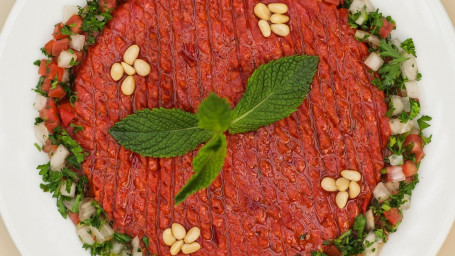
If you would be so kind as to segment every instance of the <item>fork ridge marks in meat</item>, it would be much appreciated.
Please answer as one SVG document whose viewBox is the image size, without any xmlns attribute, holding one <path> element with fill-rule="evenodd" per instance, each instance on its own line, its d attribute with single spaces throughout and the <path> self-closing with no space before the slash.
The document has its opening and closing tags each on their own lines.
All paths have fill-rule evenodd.
<svg viewBox="0 0 455 256">
<path fill-rule="evenodd" d="M 201 249 L 195 255 L 309 255 L 311 250 L 319 249 L 324 240 L 335 238 L 352 226 L 354 218 L 361 212 L 365 201 L 370 199 L 383 167 L 383 148 L 389 132 L 384 95 L 370 84 L 371 77 L 362 62 L 368 53 L 367 47 L 353 38 L 354 32 L 347 23 L 347 11 L 323 3 L 317 0 L 281 1 L 289 6 L 291 34 L 286 37 L 263 38 L 252 10 L 257 1 L 247 0 L 130 0 L 114 11 L 114 18 L 99 37 L 96 45 L 91 48 L 75 79 L 75 89 L 80 99 L 76 102 L 77 124 L 84 126 L 84 130 L 76 134 L 76 139 L 91 154 L 83 164 L 83 171 L 89 178 L 92 192 L 114 222 L 114 230 L 134 236 L 150 236 L 150 251 L 159 255 L 169 255 L 169 248 L 161 240 L 162 232 L 175 221 L 187 227 L 196 226 L 201 228 Z M 161 107 L 170 108 L 175 107 L 194 112 L 203 98 L 213 91 L 219 95 L 228 98 L 232 105 L 238 102 L 244 90 L 248 78 L 257 67 L 269 61 L 294 54 L 319 55 L 320 63 L 310 93 L 297 112 L 288 118 L 253 133 L 228 136 L 229 147 L 224 168 L 220 175 L 210 187 L 192 196 L 175 208 L 173 198 L 192 174 L 191 162 L 195 152 L 171 159 L 156 159 L 144 157 L 121 148 L 106 131 L 116 122 L 140 109 Z M 122 95 L 118 84 L 109 78 L 109 70 L 112 64 L 121 60 L 122 54 L 132 44 L 138 44 L 141 50 L 140 57 L 152 65 L 152 71 L 148 77 L 136 77 L 137 90 L 131 97 Z M 320 186 L 320 180 L 326 176 L 337 177 L 343 169 L 357 169 L 363 174 L 362 194 L 354 200 L 350 200 L 344 209 L 337 208 L 333 194 L 325 193 Z"/>
</svg>

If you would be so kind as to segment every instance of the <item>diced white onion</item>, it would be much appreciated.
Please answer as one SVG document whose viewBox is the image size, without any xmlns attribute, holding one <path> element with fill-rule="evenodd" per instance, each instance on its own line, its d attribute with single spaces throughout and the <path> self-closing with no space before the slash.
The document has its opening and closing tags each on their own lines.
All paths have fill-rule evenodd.
<svg viewBox="0 0 455 256">
<path fill-rule="evenodd" d="M 44 96 L 38 93 L 37 93 L 35 98 L 34 107 L 37 111 L 41 111 L 45 106 L 47 102 L 47 97 Z"/>
<path fill-rule="evenodd" d="M 406 92 L 407 90 L 407 96 L 411 98 L 419 98 L 420 96 L 418 84 L 416 81 L 408 81 L 410 82 L 405 82 Z"/>
<path fill-rule="evenodd" d="M 410 134 L 420 134 L 420 130 L 414 127 L 414 128 L 411 129 Z"/>
<path fill-rule="evenodd" d="M 40 123 L 40 124 L 34 126 L 34 129 L 35 135 L 38 141 L 42 145 L 44 145 L 49 137 L 49 132 L 44 123 Z"/>
<path fill-rule="evenodd" d="M 396 119 L 391 119 L 390 122 L 391 131 L 392 135 L 397 135 L 412 131 L 410 130 L 415 127 L 415 122 L 412 120 L 410 120 L 405 123 L 401 123 L 401 121 L 400 120 L 395 118 Z"/>
<path fill-rule="evenodd" d="M 366 21 L 368 16 L 368 12 L 364 10 L 363 11 L 362 9 L 361 14 L 355 21 L 356 24 L 361 25 Z"/>
<path fill-rule="evenodd" d="M 138 237 L 137 236 L 133 238 L 131 242 L 132 247 L 134 248 L 138 248 L 140 247 L 139 244 L 140 242 Z"/>
<path fill-rule="evenodd" d="M 123 250 L 121 254 L 121 256 L 131 256 L 131 251 L 127 250 Z"/>
<path fill-rule="evenodd" d="M 115 254 L 120 255 L 122 251 L 123 251 L 125 246 L 121 243 L 116 240 L 113 240 L 112 243 L 112 247 L 111 252 Z"/>
<path fill-rule="evenodd" d="M 387 182 L 384 184 L 387 189 L 391 192 L 399 191 L 398 190 L 400 186 L 400 183 L 398 182 Z"/>
<path fill-rule="evenodd" d="M 361 30 L 357 30 L 355 34 L 355 37 L 360 40 L 364 40 L 369 43 L 374 48 L 375 48 L 379 47 L 380 43 L 380 40 L 378 36 L 372 35 L 367 32 Z"/>
<path fill-rule="evenodd" d="M 380 202 L 382 202 L 386 200 L 390 195 L 391 194 L 389 190 L 386 188 L 382 182 L 379 182 L 373 191 L 373 194 L 376 199 Z"/>
<path fill-rule="evenodd" d="M 92 226 L 89 227 L 92 232 L 92 233 L 96 238 L 97 243 L 102 243 L 111 239 L 113 238 L 114 232 L 111 226 L 107 223 L 106 223 L 100 228 L 102 229 L 98 229 Z"/>
<path fill-rule="evenodd" d="M 365 61 L 365 65 L 369 67 L 370 69 L 374 71 L 378 71 L 380 67 L 384 64 L 384 60 L 380 57 L 378 53 L 374 52 L 373 51 Z"/>
<path fill-rule="evenodd" d="M 413 55 L 406 53 L 402 56 L 409 59 L 405 61 L 401 64 L 401 69 L 402 73 L 405 78 L 408 78 L 409 81 L 412 81 L 417 79 L 418 70 L 416 58 Z"/>
<path fill-rule="evenodd" d="M 142 256 L 142 251 L 139 243 L 140 243 L 139 239 L 136 235 L 136 238 L 135 236 L 131 242 L 132 250 L 132 256 Z"/>
<path fill-rule="evenodd" d="M 76 183 L 74 182 L 72 182 L 70 190 L 70 192 L 67 191 L 66 186 L 67 182 L 65 181 L 64 181 L 61 186 L 60 191 L 62 195 L 73 198 L 75 194 L 76 188 Z"/>
<path fill-rule="evenodd" d="M 61 144 L 62 145 L 59 145 L 57 149 L 52 156 L 50 160 L 50 166 L 51 170 L 56 171 L 60 171 L 64 166 L 65 161 L 66 159 L 70 154 L 70 153 L 66 147 Z"/>
<path fill-rule="evenodd" d="M 62 22 L 65 23 L 69 20 L 69 18 L 75 14 L 78 14 L 79 10 L 77 6 L 64 6 L 63 9 L 63 17 Z"/>
<path fill-rule="evenodd" d="M 70 36 L 71 40 L 70 41 L 70 47 L 75 50 L 77 51 L 81 51 L 83 48 L 85 44 L 85 37 L 84 35 L 76 34 Z"/>
<path fill-rule="evenodd" d="M 391 98 L 391 102 L 394 109 L 393 113 L 391 114 L 396 115 L 401 114 L 404 109 L 404 105 L 403 102 L 402 97 L 395 95 L 394 94 Z"/>
<path fill-rule="evenodd" d="M 402 166 L 390 166 L 388 167 L 387 168 L 387 174 L 388 180 L 392 181 L 393 182 L 397 182 L 406 180 L 406 178 L 403 172 Z"/>
<path fill-rule="evenodd" d="M 365 215 L 366 219 L 366 227 L 368 231 L 374 230 L 375 226 L 375 221 L 372 209 L 368 209 L 370 210 L 366 211 Z"/>
<path fill-rule="evenodd" d="M 382 239 L 377 236 L 374 231 L 372 231 L 368 233 L 369 234 L 365 237 L 364 242 L 365 250 L 363 254 L 365 256 L 377 256 L 379 255 L 381 250 L 384 243 Z"/>
<path fill-rule="evenodd" d="M 402 155 L 398 155 L 392 154 L 394 155 L 389 156 L 389 159 L 390 165 L 395 166 L 399 165 L 403 165 L 403 157 Z"/>
<path fill-rule="evenodd" d="M 393 39 L 391 43 L 393 44 L 391 45 L 395 45 L 398 49 L 398 52 L 401 53 L 403 52 L 403 48 L 402 50 L 401 45 L 400 39 L 399 41 L 396 37 L 395 39 Z"/>
<path fill-rule="evenodd" d="M 410 98 L 408 97 L 402 97 L 403 109 L 406 112 L 410 112 L 411 103 L 410 102 Z"/>
<path fill-rule="evenodd" d="M 95 242 L 91 234 L 89 233 L 91 232 L 89 228 L 87 226 L 83 225 L 78 225 L 77 228 L 77 234 L 81 240 L 84 244 L 93 245 Z"/>
<path fill-rule="evenodd" d="M 75 198 L 73 198 L 70 200 L 69 201 L 65 200 L 63 202 L 64 205 L 67 209 L 72 210 L 75 200 Z"/>
<path fill-rule="evenodd" d="M 88 219 L 89 219 L 96 214 L 96 209 L 92 204 L 92 202 L 95 200 L 92 198 L 84 198 L 80 204 L 79 209 L 79 217 L 81 221 Z"/>
<path fill-rule="evenodd" d="M 69 82 L 70 78 L 70 73 L 69 69 L 65 69 L 62 80 L 62 82 Z"/>
<path fill-rule="evenodd" d="M 74 53 L 69 52 L 71 51 L 65 50 L 61 52 L 58 58 L 58 66 L 62 68 L 70 68 L 74 65 L 71 64 L 72 61 L 73 63 L 77 61 L 77 55 Z"/>
<path fill-rule="evenodd" d="M 349 11 L 352 13 L 356 13 L 365 9 L 367 12 L 371 12 L 375 11 L 375 8 L 369 0 L 354 0 L 350 6 Z"/>
<path fill-rule="evenodd" d="M 98 21 L 102 21 L 106 18 L 104 16 L 100 15 L 95 15 L 95 17 Z"/>
<path fill-rule="evenodd" d="M 402 211 L 409 209 L 411 205 L 411 196 L 407 194 L 405 194 L 403 198 L 404 204 L 403 202 L 403 206 L 402 204 L 399 209 Z"/>
<path fill-rule="evenodd" d="M 144 255 L 142 253 L 142 249 L 140 248 L 133 248 L 131 256 L 140 256 Z"/>
</svg>

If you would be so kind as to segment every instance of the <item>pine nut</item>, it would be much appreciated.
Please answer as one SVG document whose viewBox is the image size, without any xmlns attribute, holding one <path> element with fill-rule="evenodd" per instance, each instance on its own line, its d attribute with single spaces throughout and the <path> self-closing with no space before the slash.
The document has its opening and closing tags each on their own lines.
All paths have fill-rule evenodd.
<svg viewBox="0 0 455 256">
<path fill-rule="evenodd" d="M 171 228 L 167 228 L 169 229 L 164 230 L 163 235 L 163 241 L 166 245 L 170 246 L 176 242 L 176 240 L 172 233 L 172 232 Z"/>
<path fill-rule="evenodd" d="M 136 59 L 134 63 L 134 69 L 136 70 L 137 74 L 144 77 L 150 74 L 151 68 L 149 64 L 145 61 L 141 59 Z"/>
<path fill-rule="evenodd" d="M 268 22 L 264 20 L 259 20 L 258 25 L 261 32 L 264 37 L 269 37 L 271 34 L 271 30 L 270 26 Z"/>
<path fill-rule="evenodd" d="M 286 4 L 280 3 L 272 3 L 268 5 L 268 9 L 273 13 L 279 14 L 283 14 L 287 12 L 288 10 L 288 6 Z"/>
<path fill-rule="evenodd" d="M 124 61 L 130 65 L 133 65 L 134 62 L 137 58 L 139 54 L 140 49 L 138 45 L 132 45 L 124 52 L 123 59 Z"/>
<path fill-rule="evenodd" d="M 330 192 L 334 192 L 338 190 L 336 186 L 336 180 L 330 177 L 326 177 L 322 179 L 321 183 L 321 187 L 326 191 Z"/>
<path fill-rule="evenodd" d="M 174 236 L 177 240 L 181 240 L 184 239 L 185 235 L 186 235 L 186 231 L 184 227 L 181 224 L 177 223 L 173 223 L 171 229 L 172 227 L 172 232 Z"/>
<path fill-rule="evenodd" d="M 121 64 L 119 63 L 114 63 L 111 68 L 110 74 L 112 79 L 115 81 L 119 81 L 123 76 L 124 72 L 124 70 Z"/>
<path fill-rule="evenodd" d="M 290 31 L 289 26 L 288 26 L 285 24 L 272 24 L 271 27 L 272 32 L 277 35 L 285 37 L 285 36 L 289 35 Z"/>
<path fill-rule="evenodd" d="M 125 62 L 121 62 L 122 67 L 126 74 L 131 76 L 135 74 L 136 72 L 136 70 L 130 65 Z"/>
<path fill-rule="evenodd" d="M 356 198 L 360 193 L 361 191 L 360 187 L 358 183 L 354 181 L 351 181 L 349 185 L 349 197 L 352 199 Z"/>
<path fill-rule="evenodd" d="M 201 247 L 199 243 L 195 242 L 188 244 L 184 244 L 181 249 L 183 254 L 189 254 L 197 252 Z"/>
<path fill-rule="evenodd" d="M 341 209 L 345 207 L 347 203 L 349 195 L 348 196 L 348 192 L 342 191 L 343 192 L 338 192 L 338 194 L 336 196 L 336 202 L 337 206 Z"/>
<path fill-rule="evenodd" d="M 132 95 L 135 89 L 135 81 L 133 76 L 127 76 L 122 83 L 121 88 L 122 93 L 127 96 L 128 96 Z"/>
<path fill-rule="evenodd" d="M 336 181 L 336 186 L 339 191 L 346 191 L 348 189 L 350 182 L 350 181 L 344 178 L 338 178 Z"/>
<path fill-rule="evenodd" d="M 361 175 L 358 171 L 350 170 L 344 170 L 341 172 L 341 176 L 351 181 L 360 181 L 361 177 Z"/>
<path fill-rule="evenodd" d="M 286 23 L 291 19 L 288 16 L 280 14 L 273 14 L 270 19 L 271 23 L 277 24 L 281 24 Z"/>
<path fill-rule="evenodd" d="M 172 245 L 170 249 L 171 256 L 172 255 L 177 255 L 180 251 L 182 247 L 184 244 L 183 240 L 180 240 L 178 241 L 173 244 Z"/>
<path fill-rule="evenodd" d="M 200 234 L 200 229 L 198 227 L 194 227 L 189 230 L 184 238 L 184 242 L 188 244 L 189 244 L 195 241 L 199 238 Z"/>
<path fill-rule="evenodd" d="M 266 5 L 262 3 L 258 3 L 254 8 L 254 13 L 259 19 L 266 20 L 266 21 L 270 19 L 271 14 L 269 9 Z"/>
</svg>

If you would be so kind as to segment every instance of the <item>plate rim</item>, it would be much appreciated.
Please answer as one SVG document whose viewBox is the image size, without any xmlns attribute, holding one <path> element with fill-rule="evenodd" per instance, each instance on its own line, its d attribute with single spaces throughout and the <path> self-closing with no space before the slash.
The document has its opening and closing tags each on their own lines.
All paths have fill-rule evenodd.
<svg viewBox="0 0 455 256">
<path fill-rule="evenodd" d="M 431 9 L 434 14 L 440 16 L 436 21 L 444 23 L 444 29 L 450 29 L 444 35 L 445 45 L 455 45 L 455 24 L 453 24 L 441 0 L 422 0 L 428 2 Z M 8 233 L 17 249 L 21 255 L 30 255 L 20 238 L 13 224 L 9 211 L 7 211 L 4 199 L 4 194 L 0 192 L 0 218 L 2 218 Z M 8 16 L 0 33 L 0 60 L 4 54 L 6 43 L 19 14 L 28 0 L 16 0 Z M 444 221 L 448 224 L 441 228 L 441 232 L 437 235 L 444 237 L 444 239 L 440 239 L 433 243 L 432 251 L 436 256 L 446 241 L 448 235 L 455 223 L 455 205 L 452 205 L 450 212 L 452 217 Z M 452 50 L 449 58 L 455 66 L 455 50 Z"/>
</svg>

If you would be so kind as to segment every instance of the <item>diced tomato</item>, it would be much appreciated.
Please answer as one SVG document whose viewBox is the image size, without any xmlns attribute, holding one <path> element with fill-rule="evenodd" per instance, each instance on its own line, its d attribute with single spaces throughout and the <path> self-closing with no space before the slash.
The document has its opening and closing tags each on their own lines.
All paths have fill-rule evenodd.
<svg viewBox="0 0 455 256">
<path fill-rule="evenodd" d="M 60 109 L 60 115 L 62 122 L 64 126 L 65 127 L 69 126 L 69 125 L 73 119 L 74 119 L 76 115 L 75 114 L 70 112 L 65 109 Z"/>
<path fill-rule="evenodd" d="M 48 92 L 51 86 L 51 81 L 47 78 L 45 78 L 41 86 L 41 90 L 45 92 Z"/>
<path fill-rule="evenodd" d="M 392 23 L 388 21 L 384 18 L 383 21 L 383 25 L 380 29 L 379 33 L 380 37 L 385 38 L 387 38 L 392 31 L 395 27 L 395 24 Z"/>
<path fill-rule="evenodd" d="M 396 226 L 402 219 L 402 215 L 399 209 L 397 208 L 392 208 L 388 211 L 385 211 L 384 214 L 385 218 L 394 226 Z"/>
<path fill-rule="evenodd" d="M 83 53 L 84 52 L 80 51 L 73 50 L 77 57 L 77 60 L 75 61 L 81 61 L 83 58 Z"/>
<path fill-rule="evenodd" d="M 49 158 L 54 154 L 58 147 L 57 145 L 52 145 L 51 141 L 48 139 L 46 142 L 45 146 L 43 148 L 43 152 L 48 153 Z"/>
<path fill-rule="evenodd" d="M 58 40 L 60 39 L 64 39 L 68 37 L 67 35 L 63 35 L 61 32 L 61 30 L 64 26 L 64 24 L 62 23 L 60 23 L 56 25 L 54 30 L 53 37 Z"/>
<path fill-rule="evenodd" d="M 421 137 L 417 134 L 411 134 L 406 137 L 406 138 L 403 145 L 406 147 L 407 146 L 413 144 L 413 146 L 411 152 L 414 153 L 420 151 L 422 151 L 422 147 L 423 141 Z"/>
<path fill-rule="evenodd" d="M 55 40 L 53 39 L 51 40 L 47 43 L 46 44 L 44 47 L 45 50 L 47 54 L 51 55 L 52 53 L 53 48 L 53 44 Z"/>
<path fill-rule="evenodd" d="M 365 213 L 367 210 L 371 200 L 373 196 L 372 194 L 366 194 L 365 197 L 364 202 L 363 200 L 362 206 L 361 208 L 363 213 Z"/>
<path fill-rule="evenodd" d="M 74 224 L 74 225 L 78 225 L 80 221 L 79 214 L 74 212 L 68 212 L 68 215 Z"/>
<path fill-rule="evenodd" d="M 75 113 L 75 109 L 71 104 L 69 101 L 64 101 L 59 104 L 58 109 L 60 112 L 63 109 L 70 113 L 74 114 Z"/>
<path fill-rule="evenodd" d="M 340 0 L 323 0 L 323 2 L 330 4 L 337 5 L 337 7 L 340 3 Z"/>
<path fill-rule="evenodd" d="M 59 56 L 60 54 L 63 50 L 67 50 L 69 46 L 69 40 L 68 38 L 64 38 L 66 39 L 57 40 L 53 43 L 52 54 L 54 56 Z"/>
<path fill-rule="evenodd" d="M 58 84 L 55 88 L 51 88 L 49 91 L 48 96 L 54 98 L 63 98 L 66 94 L 66 93 L 63 87 L 59 85 Z"/>
<path fill-rule="evenodd" d="M 65 127 L 68 127 L 71 122 L 76 116 L 75 112 L 75 108 L 68 102 L 62 102 L 58 107 L 58 108 L 62 122 Z"/>
<path fill-rule="evenodd" d="M 81 17 L 79 15 L 75 14 L 74 15 L 70 17 L 66 24 L 67 25 L 70 27 L 72 33 L 77 34 L 81 33 L 82 31 L 81 29 L 83 21 Z"/>
<path fill-rule="evenodd" d="M 54 99 L 50 98 L 48 98 L 47 102 L 43 110 L 40 111 L 40 116 L 44 121 L 45 126 L 46 126 L 50 133 L 53 133 L 53 129 L 57 128 L 60 124 L 60 120 L 59 120 L 57 107 L 56 107 Z"/>
<path fill-rule="evenodd" d="M 42 76 L 46 76 L 47 74 L 47 60 L 43 59 L 42 58 L 39 69 L 38 74 Z"/>
<path fill-rule="evenodd" d="M 116 6 L 116 2 L 118 1 L 114 0 L 100 0 L 99 3 L 100 9 L 103 13 L 104 12 L 108 10 L 113 10 Z"/>
<path fill-rule="evenodd" d="M 56 64 L 54 63 L 50 63 L 48 67 L 49 67 L 49 73 L 47 78 L 50 80 L 52 80 L 57 79 L 59 82 L 62 81 L 64 75 L 65 69 L 60 67 Z"/>
<path fill-rule="evenodd" d="M 70 137 L 73 137 L 74 136 L 74 132 L 75 128 L 74 127 L 69 125 L 69 126 L 63 128 L 67 131 L 67 132 Z"/>
<path fill-rule="evenodd" d="M 417 167 L 415 163 L 412 161 L 408 160 L 406 161 L 405 161 L 402 167 L 404 173 L 406 177 L 410 177 L 415 175 L 417 172 Z"/>
<path fill-rule="evenodd" d="M 416 157 L 416 163 L 420 163 L 420 161 L 424 158 L 425 154 L 423 150 L 423 149 L 419 151 L 417 151 L 414 153 Z"/>
<path fill-rule="evenodd" d="M 337 247 L 333 245 L 330 245 L 328 246 L 323 250 L 325 255 L 330 256 L 340 256 L 342 255 L 338 248 Z"/>
</svg>

